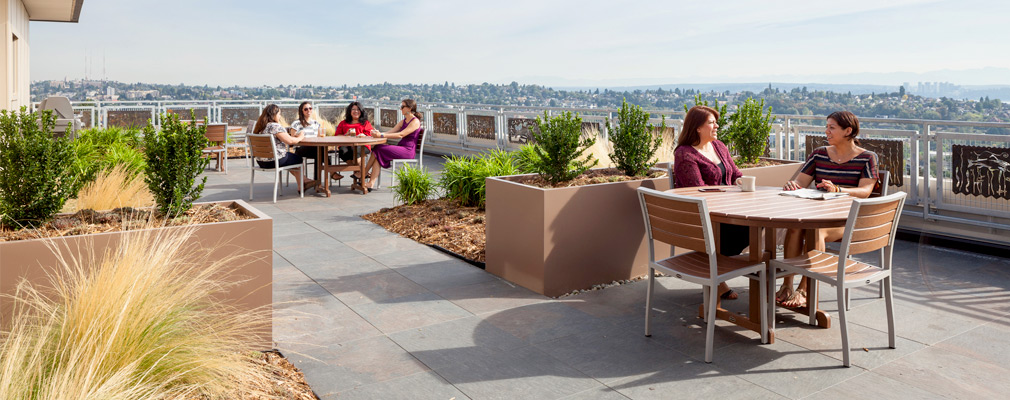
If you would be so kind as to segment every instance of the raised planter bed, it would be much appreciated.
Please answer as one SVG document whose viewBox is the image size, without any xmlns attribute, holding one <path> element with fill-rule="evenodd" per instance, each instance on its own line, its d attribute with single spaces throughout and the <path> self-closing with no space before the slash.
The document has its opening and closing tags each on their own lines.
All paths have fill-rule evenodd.
<svg viewBox="0 0 1010 400">
<path fill-rule="evenodd" d="M 671 189 L 669 177 L 561 188 L 540 188 L 515 182 L 517 176 L 488 178 L 486 182 L 487 197 L 486 204 L 486 271 L 541 294 L 552 297 L 602 284 L 646 275 L 649 254 L 642 215 L 636 191 L 640 186 L 661 190 Z M 656 258 L 668 257 L 669 249 L 656 248 Z"/>
<path fill-rule="evenodd" d="M 232 272 L 226 279 L 230 282 L 237 282 L 219 299 L 240 311 L 258 308 L 267 322 L 272 319 L 272 218 L 240 200 L 215 203 L 235 209 L 253 218 L 242 220 L 155 229 L 183 229 L 191 227 L 195 230 L 191 239 L 212 250 L 210 257 L 218 259 L 227 259 Z M 34 284 L 45 285 L 50 280 L 47 276 L 59 262 L 52 248 L 58 248 L 63 256 L 84 259 L 98 257 L 116 247 L 126 231 L 82 235 L 0 242 L 0 328 L 8 325 L 12 311 L 12 300 L 8 297 L 15 293 L 17 282 L 23 278 Z M 267 350 L 272 348 L 272 333 L 269 326 L 259 334 L 259 340 L 250 344 L 250 349 Z"/>
</svg>

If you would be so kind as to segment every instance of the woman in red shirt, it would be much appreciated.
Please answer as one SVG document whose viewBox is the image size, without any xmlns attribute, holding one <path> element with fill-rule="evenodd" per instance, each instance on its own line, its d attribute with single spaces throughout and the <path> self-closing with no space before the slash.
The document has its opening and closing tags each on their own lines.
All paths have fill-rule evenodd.
<svg viewBox="0 0 1010 400">
<path fill-rule="evenodd" d="M 345 110 L 344 116 L 344 120 L 339 123 L 335 129 L 335 135 L 349 135 L 353 136 L 364 135 L 370 135 L 373 127 L 368 119 L 367 114 L 363 111 L 360 102 L 354 101 L 349 104 Z M 339 147 L 339 158 L 345 162 L 350 162 L 353 157 L 350 147 Z M 370 153 L 370 146 L 365 146 L 365 150 L 358 154 L 359 157 L 356 161 L 360 163 L 364 162 L 365 157 Z M 339 179 L 337 174 L 334 178 Z"/>
</svg>

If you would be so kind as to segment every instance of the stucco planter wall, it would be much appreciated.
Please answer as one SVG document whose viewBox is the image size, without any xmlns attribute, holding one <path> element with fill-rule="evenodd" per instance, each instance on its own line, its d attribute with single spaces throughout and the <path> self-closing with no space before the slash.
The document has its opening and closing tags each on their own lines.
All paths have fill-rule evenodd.
<svg viewBox="0 0 1010 400">
<path fill-rule="evenodd" d="M 229 207 L 236 208 L 255 218 L 242 220 L 195 225 L 192 240 L 212 250 L 210 257 L 217 259 L 231 258 L 228 262 L 233 272 L 225 279 L 239 283 L 221 296 L 220 300 L 242 311 L 263 307 L 259 311 L 268 322 L 272 317 L 272 218 L 240 200 L 217 203 Z M 10 320 L 12 300 L 3 296 L 13 295 L 18 281 L 23 278 L 34 284 L 48 286 L 49 279 L 45 273 L 58 264 L 57 256 L 45 242 L 50 241 L 65 255 L 87 259 L 94 255 L 100 255 L 113 248 L 121 241 L 124 232 L 109 232 L 97 234 L 17 241 L 0 242 L 0 295 L 0 326 L 7 326 Z M 271 329 L 269 324 L 260 334 L 260 340 L 249 345 L 256 350 L 266 350 L 273 347 Z M 156 229 L 183 229 L 183 227 L 166 227 Z"/>
<path fill-rule="evenodd" d="M 765 186 L 782 187 L 799 169 L 803 164 L 798 161 L 773 159 L 783 164 L 760 167 L 740 168 L 743 175 L 756 177 L 756 186 Z"/>
<path fill-rule="evenodd" d="M 547 296 L 556 296 L 598 284 L 642 276 L 647 273 L 648 251 L 644 225 L 636 191 L 641 186 L 662 190 L 670 189 L 670 182 L 667 176 L 644 180 L 599 184 L 577 187 L 545 189 L 517 183 L 514 176 L 489 178 L 486 182 L 486 255 L 488 272 Z M 657 258 L 669 256 L 669 249 L 657 248 Z"/>
</svg>

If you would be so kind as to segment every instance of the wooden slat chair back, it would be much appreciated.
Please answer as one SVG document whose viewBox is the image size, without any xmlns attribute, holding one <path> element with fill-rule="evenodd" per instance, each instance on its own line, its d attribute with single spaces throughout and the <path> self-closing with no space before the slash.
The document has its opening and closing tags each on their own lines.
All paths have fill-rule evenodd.
<svg viewBox="0 0 1010 400">
<path fill-rule="evenodd" d="M 216 154 L 217 160 L 217 170 L 227 172 L 227 149 L 226 145 L 227 135 L 227 124 L 210 124 L 206 126 L 205 136 L 211 144 L 203 149 L 203 153 Z"/>
<path fill-rule="evenodd" d="M 893 252 L 894 237 L 906 195 L 903 191 L 878 198 L 855 199 L 850 210 L 840 251 L 838 255 L 816 250 L 811 251 L 796 257 L 780 260 L 770 260 L 773 270 L 780 269 L 786 274 L 798 273 L 808 278 L 835 286 L 837 291 L 839 322 L 842 339 L 843 365 L 849 367 L 849 347 L 846 316 L 847 310 L 844 306 L 845 291 L 850 288 L 864 286 L 880 281 L 883 285 L 889 337 L 889 348 L 895 348 L 895 338 L 893 308 L 891 259 Z M 875 266 L 852 259 L 848 256 L 879 250 L 884 252 L 880 265 Z M 810 282 L 807 299 L 817 299 L 817 282 Z M 809 320 L 812 325 L 816 324 L 816 307 L 807 307 L 810 311 Z M 774 327 L 774 317 L 771 320 Z"/>
<path fill-rule="evenodd" d="M 273 202 L 276 203 L 281 179 L 280 175 L 283 171 L 300 168 L 299 172 L 305 179 L 306 163 L 303 159 L 301 164 L 291 165 L 280 167 L 276 155 L 276 144 L 274 140 L 274 136 L 269 134 L 247 134 L 246 138 L 252 157 L 250 157 L 250 171 L 251 169 L 249 199 L 253 200 L 253 188 L 255 171 L 273 172 L 275 180 L 273 187 Z M 262 167 L 256 162 L 256 158 L 273 159 L 273 167 L 267 168 Z M 299 185 L 299 192 L 301 197 L 304 197 L 304 190 L 302 185 Z"/>
<path fill-rule="evenodd" d="M 672 194 L 641 187 L 638 192 L 649 243 L 649 282 L 647 287 L 645 335 L 650 337 L 651 315 L 651 306 L 656 269 L 676 278 L 702 285 L 704 294 L 703 306 L 706 323 L 706 362 L 711 362 L 713 357 L 714 325 L 718 303 L 718 285 L 730 279 L 754 273 L 760 281 L 760 299 L 766 299 L 766 289 L 765 264 L 755 263 L 742 259 L 725 257 L 718 254 L 713 237 L 712 225 L 705 199 Z M 694 251 L 660 260 L 655 260 L 655 246 L 657 241 L 667 245 L 679 247 Z M 767 342 L 767 324 L 762 324 L 761 335 L 762 344 Z M 762 300 L 760 309 L 763 316 L 766 312 L 767 301 Z"/>
</svg>

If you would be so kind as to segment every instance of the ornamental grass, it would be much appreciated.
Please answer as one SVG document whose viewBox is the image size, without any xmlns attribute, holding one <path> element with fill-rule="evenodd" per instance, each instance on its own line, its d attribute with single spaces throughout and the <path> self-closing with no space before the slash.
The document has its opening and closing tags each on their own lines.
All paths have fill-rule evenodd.
<svg viewBox="0 0 1010 400">
<path fill-rule="evenodd" d="M 123 166 L 118 165 L 110 169 L 107 169 L 99 173 L 95 180 L 85 185 L 78 194 L 76 201 L 68 201 L 69 211 L 65 207 L 64 212 L 74 212 L 85 209 L 100 210 L 109 210 L 122 207 L 142 208 L 154 205 L 154 199 L 145 182 L 143 174 L 138 174 Z"/>
<path fill-rule="evenodd" d="M 14 299 L 14 319 L 3 323 L 6 330 L 0 336 L 0 399 L 159 399 L 189 397 L 222 398 L 228 393 L 256 393 L 256 388 L 243 386 L 265 378 L 269 371 L 248 361 L 248 343 L 269 326 L 257 312 L 241 312 L 215 301 L 215 295 L 231 287 L 221 279 L 230 272 L 229 260 L 207 261 L 210 250 L 191 240 L 193 230 L 189 228 L 137 230 L 124 235 L 119 247 L 91 258 L 75 258 L 52 246 L 60 259 L 59 265 L 47 266 L 48 286 L 33 286 L 24 281 L 19 282 Z"/>
</svg>

